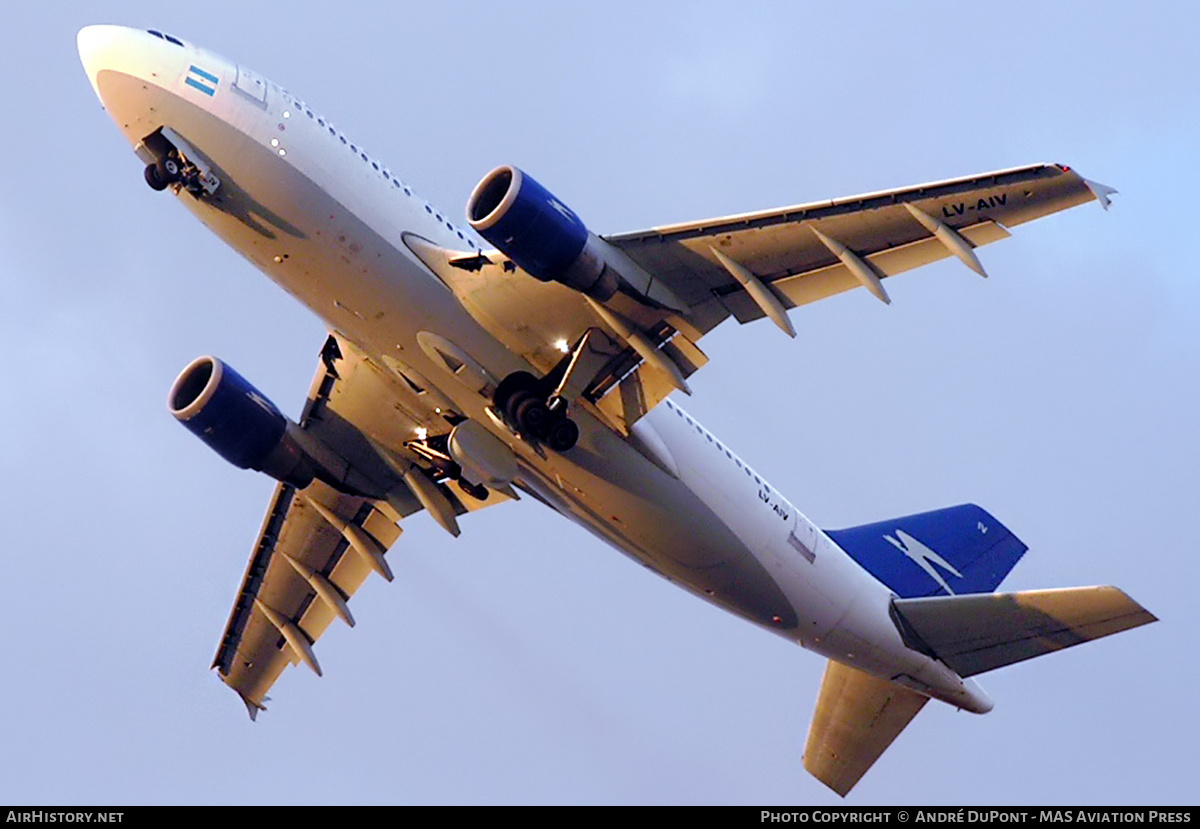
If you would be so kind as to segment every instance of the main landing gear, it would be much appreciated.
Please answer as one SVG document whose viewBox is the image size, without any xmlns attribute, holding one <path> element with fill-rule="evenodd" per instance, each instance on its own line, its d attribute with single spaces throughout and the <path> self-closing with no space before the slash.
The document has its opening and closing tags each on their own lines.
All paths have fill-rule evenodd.
<svg viewBox="0 0 1200 829">
<path fill-rule="evenodd" d="M 567 400 L 561 396 L 546 392 L 541 381 L 528 372 L 518 371 L 507 376 L 498 386 L 493 397 L 495 408 L 515 430 L 526 436 L 542 441 L 555 452 L 564 452 L 575 446 L 580 434 L 577 424 L 567 416 Z"/>
</svg>

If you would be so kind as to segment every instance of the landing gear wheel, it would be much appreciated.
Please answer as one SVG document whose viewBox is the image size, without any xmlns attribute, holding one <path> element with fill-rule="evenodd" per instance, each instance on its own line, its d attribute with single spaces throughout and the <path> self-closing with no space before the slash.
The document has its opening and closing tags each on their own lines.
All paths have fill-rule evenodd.
<svg viewBox="0 0 1200 829">
<path fill-rule="evenodd" d="M 540 438 L 544 437 L 550 424 L 551 416 L 545 402 L 531 395 L 524 399 L 515 407 L 514 414 L 522 432 Z"/>
<path fill-rule="evenodd" d="M 548 429 L 547 443 L 552 450 L 559 453 L 567 451 L 575 446 L 580 435 L 579 429 L 576 423 L 568 418 L 561 418 Z"/>
<path fill-rule="evenodd" d="M 153 190 L 160 191 L 165 190 L 169 183 L 162 178 L 159 173 L 158 166 L 152 163 L 146 166 L 144 172 L 144 176 L 147 183 Z"/>
<path fill-rule="evenodd" d="M 459 478 L 456 483 L 466 494 L 477 500 L 482 501 L 486 500 L 489 495 L 489 491 L 486 486 L 472 484 L 464 479 Z"/>
<path fill-rule="evenodd" d="M 496 409 L 511 416 L 516 403 L 513 396 L 519 393 L 531 393 L 537 386 L 537 380 L 531 373 L 519 371 L 509 375 L 502 380 L 494 393 L 493 400 Z"/>
<path fill-rule="evenodd" d="M 181 176 L 181 169 L 179 161 L 169 156 L 161 159 L 157 163 L 158 171 L 161 178 L 169 183 L 172 183 L 179 180 Z"/>
<path fill-rule="evenodd" d="M 520 428 L 520 422 L 518 414 L 519 408 L 525 403 L 530 400 L 535 399 L 535 395 L 531 391 L 523 389 L 517 389 L 507 396 L 503 408 L 503 412 L 511 425 L 518 429 Z"/>
</svg>

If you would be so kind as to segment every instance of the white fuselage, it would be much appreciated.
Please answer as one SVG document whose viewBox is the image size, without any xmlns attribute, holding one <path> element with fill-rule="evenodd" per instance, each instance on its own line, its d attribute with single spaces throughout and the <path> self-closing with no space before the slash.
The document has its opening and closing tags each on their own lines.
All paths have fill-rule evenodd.
<svg viewBox="0 0 1200 829">
<path fill-rule="evenodd" d="M 320 115 L 276 85 L 212 53 L 124 27 L 90 27 L 80 32 L 80 51 L 95 90 L 131 145 L 165 125 L 203 153 L 221 182 L 216 198 L 198 198 L 179 190 L 178 199 L 208 227 L 304 304 L 381 369 L 403 363 L 433 382 L 461 413 L 479 421 L 512 447 L 520 462 L 519 485 L 645 565 L 701 597 L 826 656 L 971 711 L 988 711 L 992 704 L 976 684 L 904 644 L 888 614 L 892 594 L 713 436 L 670 400 L 642 418 L 627 439 L 581 408 L 573 413 L 583 433 L 575 449 L 542 455 L 485 416 L 486 398 L 454 379 L 419 347 L 417 336 L 424 331 L 451 340 L 495 377 L 533 368 L 496 332 L 531 329 L 530 320 L 515 314 L 532 306 L 516 302 L 490 311 L 482 323 L 404 243 L 408 233 L 446 249 L 479 249 L 473 234 L 457 227 Z M 529 281 L 522 290 L 546 293 L 577 317 L 588 314 L 583 298 L 560 285 Z M 430 431 L 446 424 L 429 412 Z"/>
</svg>

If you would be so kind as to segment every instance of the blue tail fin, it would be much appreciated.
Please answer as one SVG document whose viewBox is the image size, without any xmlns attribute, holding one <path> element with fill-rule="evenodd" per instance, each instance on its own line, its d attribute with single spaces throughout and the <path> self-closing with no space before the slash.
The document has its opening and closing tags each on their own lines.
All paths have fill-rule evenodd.
<svg viewBox="0 0 1200 829">
<path fill-rule="evenodd" d="M 1028 548 L 1021 541 L 991 515 L 976 505 L 966 504 L 827 533 L 847 554 L 902 598 L 993 592 Z"/>
</svg>

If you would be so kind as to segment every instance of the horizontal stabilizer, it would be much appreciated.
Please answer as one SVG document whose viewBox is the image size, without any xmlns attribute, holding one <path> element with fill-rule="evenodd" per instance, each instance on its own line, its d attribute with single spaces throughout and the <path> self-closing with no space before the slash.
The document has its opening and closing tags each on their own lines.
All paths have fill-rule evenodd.
<svg viewBox="0 0 1200 829">
<path fill-rule="evenodd" d="M 1027 550 L 1026 546 L 994 517 L 976 505 L 966 504 L 841 530 L 827 531 L 827 535 L 866 570 L 902 598 L 973 593 L 991 593 Z"/>
<path fill-rule="evenodd" d="M 903 623 L 901 632 L 908 644 L 941 660 L 964 678 L 1158 620 L 1116 587 L 1083 587 L 999 594 L 938 597 L 894 600 L 894 607 Z"/>
<path fill-rule="evenodd" d="M 844 797 L 894 740 L 925 704 L 927 697 L 909 689 L 831 660 L 827 666 L 807 740 L 803 760 L 805 768 L 819 780 Z"/>
</svg>

